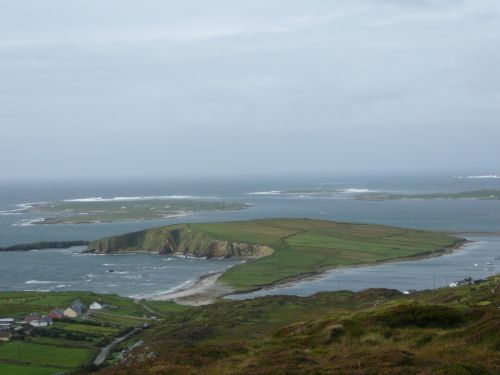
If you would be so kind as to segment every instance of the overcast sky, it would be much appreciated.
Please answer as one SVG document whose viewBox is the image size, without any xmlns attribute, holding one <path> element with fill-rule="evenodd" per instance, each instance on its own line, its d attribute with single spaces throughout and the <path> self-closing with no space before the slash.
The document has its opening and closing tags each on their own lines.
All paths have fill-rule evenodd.
<svg viewBox="0 0 500 375">
<path fill-rule="evenodd" d="M 500 172 L 500 1 L 494 0 L 94 0 L 0 0 L 0 178 L 103 176 L 153 176 L 213 174 L 304 173 L 379 173 L 459 171 Z"/>
</svg>

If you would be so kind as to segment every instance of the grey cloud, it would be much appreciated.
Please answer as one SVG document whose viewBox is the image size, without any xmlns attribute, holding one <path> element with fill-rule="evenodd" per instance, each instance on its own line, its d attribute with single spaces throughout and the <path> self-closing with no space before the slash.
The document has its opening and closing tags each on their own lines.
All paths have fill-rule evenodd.
<svg viewBox="0 0 500 375">
<path fill-rule="evenodd" d="M 0 17 L 0 167 L 3 177 L 152 174 L 211 173 L 393 172 L 411 170 L 497 169 L 500 151 L 494 140 L 500 137 L 500 50 L 500 4 L 492 0 L 412 0 L 298 1 L 282 0 L 245 2 L 224 0 L 205 2 L 191 0 L 177 1 L 61 1 L 12 0 L 3 2 Z"/>
</svg>

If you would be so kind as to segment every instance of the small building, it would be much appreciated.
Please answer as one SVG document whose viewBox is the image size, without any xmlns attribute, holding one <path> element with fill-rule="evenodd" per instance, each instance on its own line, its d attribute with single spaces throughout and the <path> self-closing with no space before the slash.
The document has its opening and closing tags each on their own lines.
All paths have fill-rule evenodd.
<svg viewBox="0 0 500 375">
<path fill-rule="evenodd" d="M 47 316 L 53 320 L 61 319 L 64 318 L 64 311 L 60 309 L 53 309 Z"/>
<path fill-rule="evenodd" d="M 86 310 L 86 306 L 78 299 L 73 302 L 73 303 L 70 307 L 64 310 L 64 316 L 71 318 L 75 318 L 83 314 Z"/>
<path fill-rule="evenodd" d="M 79 316 L 78 312 L 76 311 L 71 307 L 65 309 L 63 313 L 65 317 L 71 318 L 75 318 Z"/>
<path fill-rule="evenodd" d="M 74 311 L 78 313 L 78 315 L 79 315 L 83 314 L 86 310 L 86 306 L 78 299 L 74 301 L 71 307 Z"/>
<path fill-rule="evenodd" d="M 403 293 L 403 294 L 408 295 L 417 293 L 417 290 L 415 289 L 407 289 L 409 290 L 405 290 Z"/>
<path fill-rule="evenodd" d="M 0 329 L 0 342 L 6 342 L 11 340 L 12 334 L 9 329 L 5 329 L 4 328 Z"/>
<path fill-rule="evenodd" d="M 103 308 L 103 304 L 99 303 L 101 302 L 96 301 L 92 303 L 89 308 L 91 310 L 102 310 Z"/>
<path fill-rule="evenodd" d="M 3 328 L 7 328 L 11 326 L 14 322 L 15 321 L 14 318 L 0 318 L 0 329 Z"/>
<path fill-rule="evenodd" d="M 25 317 L 24 322 L 30 324 L 31 324 L 32 321 L 38 321 L 43 318 L 42 317 L 41 315 L 34 313 L 31 314 Z"/>
<path fill-rule="evenodd" d="M 38 320 L 33 320 L 29 322 L 30 325 L 34 327 L 47 327 L 51 325 L 52 325 L 52 319 L 47 316 L 43 316 Z"/>
</svg>

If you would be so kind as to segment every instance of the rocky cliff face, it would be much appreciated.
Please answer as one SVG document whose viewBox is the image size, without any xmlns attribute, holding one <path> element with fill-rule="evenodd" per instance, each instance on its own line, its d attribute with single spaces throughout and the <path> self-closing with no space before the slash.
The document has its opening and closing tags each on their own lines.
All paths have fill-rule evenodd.
<svg viewBox="0 0 500 375">
<path fill-rule="evenodd" d="M 199 257 L 216 258 L 241 257 L 242 258 L 255 258 L 270 255 L 274 251 L 270 247 L 261 245 L 220 240 L 214 239 L 203 233 L 193 230 L 187 225 L 176 225 L 126 234 L 121 236 L 110 237 L 95 241 L 93 241 L 88 245 L 87 252 L 94 253 L 120 253 L 143 252 L 158 254 L 180 254 Z"/>
</svg>

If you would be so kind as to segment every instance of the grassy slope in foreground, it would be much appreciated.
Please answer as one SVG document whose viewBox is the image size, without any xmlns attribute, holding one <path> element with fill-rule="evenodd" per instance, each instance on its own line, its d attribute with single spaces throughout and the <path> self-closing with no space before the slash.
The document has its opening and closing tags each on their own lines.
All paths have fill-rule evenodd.
<svg viewBox="0 0 500 375">
<path fill-rule="evenodd" d="M 362 374 L 366 375 L 391 374 L 405 375 L 412 374 L 474 375 L 500 374 L 500 336 L 498 332 L 500 324 L 500 277 L 493 278 L 482 284 L 428 291 L 406 296 L 395 290 L 371 289 L 356 293 L 347 291 L 320 293 L 304 298 L 293 296 L 271 296 L 241 301 L 226 301 L 170 315 L 157 327 L 144 333 L 145 344 L 112 368 L 104 369 L 101 374 L 111 375 L 200 374 L 206 375 L 245 374 L 259 375 L 304 374 Z"/>
<path fill-rule="evenodd" d="M 304 219 L 266 219 L 259 220 L 205 224 L 185 224 L 152 229 L 96 241 L 88 247 L 106 252 L 133 251 L 143 250 L 169 253 L 176 249 L 181 249 L 183 253 L 210 256 L 211 252 L 205 251 L 209 247 L 216 247 L 212 241 L 217 241 L 263 245 L 275 249 L 272 254 L 234 267 L 226 271 L 219 279 L 239 291 L 248 290 L 275 283 L 285 279 L 321 271 L 325 269 L 340 266 L 351 266 L 435 253 L 454 245 L 459 239 L 443 233 L 399 228 L 375 225 L 338 223 L 327 221 Z"/>
</svg>

